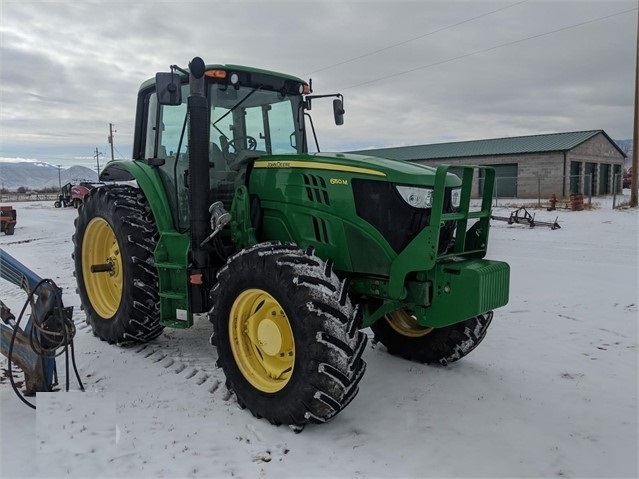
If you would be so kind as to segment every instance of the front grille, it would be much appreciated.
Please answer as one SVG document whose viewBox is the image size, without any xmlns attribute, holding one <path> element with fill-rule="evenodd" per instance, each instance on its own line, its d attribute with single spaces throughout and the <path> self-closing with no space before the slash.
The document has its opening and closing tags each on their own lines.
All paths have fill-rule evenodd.
<svg viewBox="0 0 639 479">
<path fill-rule="evenodd" d="M 353 179 L 352 182 L 357 215 L 372 225 L 383 235 L 395 252 L 399 253 L 426 227 L 430 224 L 431 209 L 421 209 L 412 207 L 404 201 L 392 183 L 371 180 Z M 448 221 L 440 228 L 439 254 L 444 253 L 452 246 L 456 222 Z M 450 189 L 445 191 L 444 212 L 452 212 Z"/>
</svg>

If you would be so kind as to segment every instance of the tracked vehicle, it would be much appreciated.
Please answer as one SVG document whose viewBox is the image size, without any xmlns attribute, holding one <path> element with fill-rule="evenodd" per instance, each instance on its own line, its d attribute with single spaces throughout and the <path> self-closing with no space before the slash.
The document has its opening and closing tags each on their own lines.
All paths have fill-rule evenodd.
<svg viewBox="0 0 639 479">
<path fill-rule="evenodd" d="M 309 112 L 313 103 L 332 97 L 335 123 L 343 123 L 344 105 L 342 95 L 313 95 L 309 83 L 289 75 L 235 65 L 207 65 L 196 56 L 185 70 L 175 66 L 142 84 L 138 94 L 133 160 L 109 162 L 100 178 L 114 183 L 92 190 L 80 208 L 74 236 L 75 270 L 83 308 L 96 336 L 111 343 L 144 342 L 156 338 L 165 327 L 187 328 L 197 316 L 208 314 L 215 330 L 210 342 L 217 348 L 218 362 L 239 404 L 259 417 L 300 430 L 308 423 L 323 423 L 337 414 L 354 398 L 366 367 L 362 356 L 367 336 L 361 329 L 369 327 L 389 352 L 419 362 L 447 364 L 466 355 L 482 341 L 493 316 L 492 310 L 508 303 L 509 268 L 506 263 L 486 259 L 494 171 L 465 167 L 451 173 L 448 166 L 430 167 L 360 155 L 320 152 Z M 480 207 L 470 208 L 476 176 L 482 176 Z"/>
</svg>

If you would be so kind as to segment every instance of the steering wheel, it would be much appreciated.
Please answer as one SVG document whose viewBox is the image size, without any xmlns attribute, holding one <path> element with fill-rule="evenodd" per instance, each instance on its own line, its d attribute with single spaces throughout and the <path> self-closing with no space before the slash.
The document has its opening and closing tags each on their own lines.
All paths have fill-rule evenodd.
<svg viewBox="0 0 639 479">
<path fill-rule="evenodd" d="M 255 138 L 251 136 L 248 135 L 244 136 L 238 137 L 226 142 L 223 146 L 223 155 L 226 160 L 229 164 L 234 161 L 237 154 L 238 149 L 236 146 L 236 142 L 238 143 L 246 140 L 248 150 L 256 150 L 257 146 L 257 142 Z M 234 150 L 231 153 L 231 147 Z"/>
</svg>

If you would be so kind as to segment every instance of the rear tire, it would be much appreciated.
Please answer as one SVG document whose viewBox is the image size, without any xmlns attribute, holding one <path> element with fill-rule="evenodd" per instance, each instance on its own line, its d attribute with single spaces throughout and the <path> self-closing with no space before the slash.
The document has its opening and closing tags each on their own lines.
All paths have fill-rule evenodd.
<svg viewBox="0 0 639 479">
<path fill-rule="evenodd" d="M 60 201 L 55 201 L 54 203 L 54 207 L 57 208 L 61 208 L 62 205 Z"/>
<path fill-rule="evenodd" d="M 4 231 L 6 235 L 14 235 L 15 223 L 10 223 L 5 226 L 5 230 Z"/>
<path fill-rule="evenodd" d="M 160 325 L 158 287 L 158 278 L 153 255 L 158 235 L 150 207 L 139 189 L 123 185 L 110 185 L 93 190 L 80 207 L 78 217 L 75 221 L 76 230 L 73 236 L 75 271 L 81 303 L 95 335 L 110 343 L 146 342 L 159 336 L 164 328 Z M 91 271 L 92 266 L 103 270 L 96 272 Z"/>
<path fill-rule="evenodd" d="M 444 365 L 458 360 L 465 356 L 475 349 L 484 338 L 493 316 L 492 311 L 443 328 L 429 328 L 418 325 L 414 317 L 404 310 L 400 310 L 389 314 L 372 324 L 371 328 L 375 335 L 375 341 L 383 344 L 387 349 L 389 353 L 400 356 L 406 359 L 428 364 L 437 363 Z"/>
<path fill-rule="evenodd" d="M 218 281 L 210 293 L 213 306 L 210 318 L 214 325 L 214 335 L 210 340 L 218 348 L 218 364 L 225 372 L 228 389 L 234 392 L 241 407 L 247 407 L 256 418 L 264 418 L 276 425 L 286 424 L 299 432 L 308 423 L 322 423 L 329 420 L 346 407 L 355 396 L 366 366 L 362 356 L 367 337 L 358 329 L 358 315 L 347 296 L 345 287 L 332 270 L 332 266 L 314 255 L 312 251 L 303 252 L 295 246 L 268 243 L 256 245 L 233 256 L 218 274 Z"/>
</svg>

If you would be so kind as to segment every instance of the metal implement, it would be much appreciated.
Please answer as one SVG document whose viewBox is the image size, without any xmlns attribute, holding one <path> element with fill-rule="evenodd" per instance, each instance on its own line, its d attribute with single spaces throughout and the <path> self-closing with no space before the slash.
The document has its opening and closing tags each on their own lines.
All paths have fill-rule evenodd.
<svg viewBox="0 0 639 479">
<path fill-rule="evenodd" d="M 73 207 L 78 208 L 87 194 L 93 189 L 104 184 L 97 182 L 84 182 L 84 181 L 77 184 L 68 183 L 61 187 L 61 193 L 53 204 L 56 208 L 73 206 Z"/>
<path fill-rule="evenodd" d="M 0 206 L 0 232 L 3 232 L 7 235 L 14 235 L 15 225 L 17 221 L 17 211 L 10 206 Z"/>
<path fill-rule="evenodd" d="M 28 298 L 17 318 L 4 303 L 0 300 L 0 316 L 4 324 L 0 324 L 0 350 L 8 359 L 9 378 L 15 391 L 23 402 L 35 409 L 34 405 L 28 402 L 19 391 L 13 379 L 12 364 L 15 363 L 25 374 L 25 396 L 33 396 L 38 392 L 49 392 L 57 383 L 56 355 L 66 354 L 66 367 L 67 391 L 69 387 L 69 352 L 72 361 L 75 374 L 82 390 L 84 390 L 75 364 L 73 344 L 73 338 L 75 334 L 75 326 L 72 320 L 73 307 L 64 307 L 62 300 L 62 293 L 52 280 L 43 279 L 0 248 L 0 277 L 18 286 L 27 293 Z M 31 307 L 31 314 L 23 329 L 20 325 L 27 306 Z"/>
<path fill-rule="evenodd" d="M 535 220 L 535 215 L 530 214 L 524 206 L 512 211 L 509 217 L 491 215 L 491 219 L 501 221 L 508 222 L 508 224 L 525 224 L 531 227 L 540 226 L 546 226 L 551 228 L 552 230 L 562 228 L 558 223 L 558 217 L 552 222 L 541 221 Z"/>
</svg>

